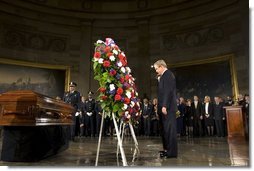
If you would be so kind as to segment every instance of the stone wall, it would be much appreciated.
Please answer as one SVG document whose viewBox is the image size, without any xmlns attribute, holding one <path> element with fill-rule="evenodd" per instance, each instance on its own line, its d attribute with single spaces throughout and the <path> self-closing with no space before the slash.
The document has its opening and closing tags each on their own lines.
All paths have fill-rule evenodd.
<svg viewBox="0 0 254 171">
<path fill-rule="evenodd" d="M 239 88 L 239 92 L 244 94 L 249 92 L 249 77 L 248 10 L 248 1 L 228 0 L 215 1 L 209 0 L 200 1 L 196 0 L 178 0 L 174 1 L 158 0 L 154 5 L 152 0 L 122 1 L 75 1 L 71 4 L 65 0 L 40 1 L 36 0 L 29 0 L 25 1 L 17 0 L 10 1 L 4 0 L 0 0 L 0 58 L 12 59 L 32 62 L 37 63 L 44 63 L 58 65 L 65 65 L 71 67 L 71 80 L 78 82 L 78 89 L 82 94 L 86 94 L 89 90 L 96 91 L 98 87 L 97 82 L 93 80 L 92 66 L 91 59 L 93 55 L 93 43 L 98 39 L 103 39 L 107 37 L 113 38 L 127 56 L 128 62 L 136 81 L 141 99 L 145 94 L 149 97 L 156 97 L 156 88 L 155 73 L 150 67 L 156 60 L 162 58 L 166 60 L 168 64 L 175 64 L 181 62 L 192 61 L 225 55 L 226 54 L 234 54 Z"/>
</svg>

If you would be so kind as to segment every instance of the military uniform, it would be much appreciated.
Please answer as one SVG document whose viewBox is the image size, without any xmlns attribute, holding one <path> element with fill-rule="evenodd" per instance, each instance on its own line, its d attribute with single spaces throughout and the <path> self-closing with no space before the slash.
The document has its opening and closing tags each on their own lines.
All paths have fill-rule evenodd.
<svg viewBox="0 0 254 171">
<path fill-rule="evenodd" d="M 79 109 L 80 99 L 81 101 L 80 93 L 78 91 L 74 90 L 75 91 L 69 92 L 71 91 L 65 92 L 63 99 L 63 101 L 70 104 L 75 108 L 75 112 L 72 114 L 72 118 L 74 125 L 71 126 L 71 131 L 70 135 L 72 140 L 74 140 L 76 129 L 77 131 L 76 126 L 79 126 L 79 122 L 78 124 L 77 121 L 75 114 L 78 110 Z M 72 81 L 69 85 L 71 88 L 71 86 L 75 86 L 76 88 L 77 84 L 73 82 Z"/>
<path fill-rule="evenodd" d="M 80 109 L 83 114 L 84 131 L 85 136 L 95 136 L 96 126 L 95 128 L 96 124 L 95 107 L 95 100 L 90 97 L 86 101 L 85 99 L 85 103 L 83 103 Z M 88 94 L 91 95 L 91 93 Z"/>
</svg>

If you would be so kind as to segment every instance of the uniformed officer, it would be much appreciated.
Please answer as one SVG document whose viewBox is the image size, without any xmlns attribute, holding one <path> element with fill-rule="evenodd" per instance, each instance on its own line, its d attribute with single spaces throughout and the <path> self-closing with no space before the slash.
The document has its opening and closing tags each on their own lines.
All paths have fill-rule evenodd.
<svg viewBox="0 0 254 171">
<path fill-rule="evenodd" d="M 81 97 L 80 98 L 80 93 L 77 91 L 76 90 L 77 84 L 74 82 L 70 82 L 69 87 L 69 91 L 64 93 L 63 101 L 70 104 L 75 108 L 75 112 L 72 114 L 73 124 L 72 126 L 71 124 L 70 136 L 71 140 L 75 141 L 74 140 L 77 122 L 76 118 L 75 113 L 78 111 Z"/>
<path fill-rule="evenodd" d="M 95 137 L 96 125 L 95 107 L 95 100 L 92 98 L 93 92 L 90 91 L 88 94 L 88 98 L 85 102 L 85 103 L 82 108 L 81 110 L 84 114 L 84 115 L 85 131 L 84 129 L 85 136 L 91 136 Z"/>
</svg>

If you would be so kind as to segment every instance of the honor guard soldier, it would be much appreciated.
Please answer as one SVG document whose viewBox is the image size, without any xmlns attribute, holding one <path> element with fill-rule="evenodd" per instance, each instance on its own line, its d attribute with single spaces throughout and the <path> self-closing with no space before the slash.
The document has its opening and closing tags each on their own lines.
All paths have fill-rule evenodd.
<svg viewBox="0 0 254 171">
<path fill-rule="evenodd" d="M 63 101 L 70 104 L 75 108 L 75 112 L 72 114 L 73 124 L 72 126 L 71 124 L 70 136 L 71 140 L 75 141 L 74 140 L 76 127 L 76 118 L 75 114 L 78 110 L 80 102 L 81 96 L 80 98 L 80 93 L 77 91 L 76 90 L 77 84 L 74 82 L 70 82 L 69 87 L 69 91 L 64 93 Z"/>
<path fill-rule="evenodd" d="M 95 106 L 95 100 L 92 98 L 93 92 L 90 91 L 88 94 L 88 99 L 86 100 L 82 110 L 84 113 L 85 132 L 85 136 L 91 136 L 95 137 L 96 125 Z"/>
</svg>

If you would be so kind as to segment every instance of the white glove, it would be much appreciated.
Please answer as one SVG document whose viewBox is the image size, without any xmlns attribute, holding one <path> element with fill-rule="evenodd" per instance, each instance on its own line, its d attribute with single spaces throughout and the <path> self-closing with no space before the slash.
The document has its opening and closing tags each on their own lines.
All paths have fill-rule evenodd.
<svg viewBox="0 0 254 171">
<path fill-rule="evenodd" d="M 80 114 L 80 112 L 77 112 L 76 111 L 75 116 L 79 116 Z"/>
<path fill-rule="evenodd" d="M 94 113 L 91 112 L 87 112 L 87 115 L 90 116 Z"/>
</svg>

